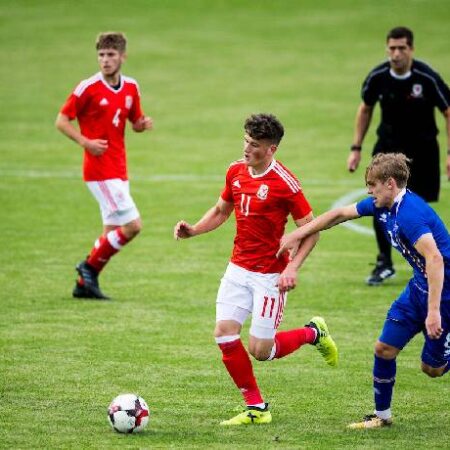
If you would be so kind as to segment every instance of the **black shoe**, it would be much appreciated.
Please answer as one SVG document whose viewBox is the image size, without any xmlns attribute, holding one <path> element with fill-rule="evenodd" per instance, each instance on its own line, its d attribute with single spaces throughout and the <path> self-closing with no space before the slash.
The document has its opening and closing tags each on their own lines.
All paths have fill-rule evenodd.
<svg viewBox="0 0 450 450">
<path fill-rule="evenodd" d="M 382 284 L 386 280 L 395 276 L 395 270 L 392 265 L 392 263 L 387 263 L 382 257 L 378 257 L 375 267 L 370 276 L 366 279 L 366 283 L 370 286 L 378 286 Z"/>
<path fill-rule="evenodd" d="M 75 287 L 74 288 L 72 294 L 74 298 L 94 298 L 90 292 L 85 289 L 85 286 L 76 281 Z"/>
<path fill-rule="evenodd" d="M 99 287 L 98 280 L 98 274 L 93 267 L 89 265 L 86 261 L 81 261 L 76 267 L 76 269 L 83 281 L 83 286 L 77 282 L 73 292 L 73 296 L 79 298 L 92 298 L 108 300 L 110 298 L 103 294 Z"/>
</svg>

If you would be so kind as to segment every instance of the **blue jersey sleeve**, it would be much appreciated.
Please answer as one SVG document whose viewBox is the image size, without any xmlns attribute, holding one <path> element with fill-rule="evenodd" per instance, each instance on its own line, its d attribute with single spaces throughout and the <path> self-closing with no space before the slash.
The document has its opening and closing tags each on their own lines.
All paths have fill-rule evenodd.
<svg viewBox="0 0 450 450">
<path fill-rule="evenodd" d="M 415 214 L 403 214 L 399 219 L 399 224 L 402 232 L 408 240 L 413 247 L 419 239 L 425 234 L 432 233 L 432 231 L 429 225 L 427 217 L 423 214 L 418 213 L 417 209 L 414 211 L 410 211 Z"/>
<path fill-rule="evenodd" d="M 374 216 L 375 212 L 375 209 L 374 200 L 372 197 L 368 197 L 356 203 L 356 208 L 359 215 L 362 216 Z"/>
</svg>

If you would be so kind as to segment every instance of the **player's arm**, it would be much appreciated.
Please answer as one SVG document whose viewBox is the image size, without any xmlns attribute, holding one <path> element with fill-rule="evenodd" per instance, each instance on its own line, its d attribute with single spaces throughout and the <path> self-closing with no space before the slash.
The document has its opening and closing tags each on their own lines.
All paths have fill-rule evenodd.
<svg viewBox="0 0 450 450">
<path fill-rule="evenodd" d="M 56 120 L 55 125 L 58 130 L 95 156 L 98 156 L 104 153 L 107 149 L 108 145 L 108 141 L 103 139 L 89 139 L 82 135 L 80 131 L 72 125 L 71 120 L 65 114 L 59 113 Z"/>
<path fill-rule="evenodd" d="M 347 161 L 347 166 L 349 171 L 351 172 L 355 171 L 358 167 L 361 159 L 361 148 L 366 134 L 370 125 L 373 113 L 374 106 L 370 106 L 363 102 L 359 106 L 357 112 L 355 120 L 355 124 L 353 142 L 353 146 L 360 149 L 353 150 L 351 151 Z"/>
<path fill-rule="evenodd" d="M 427 281 L 428 279 L 428 311 L 425 323 L 427 333 L 431 339 L 438 339 L 441 335 L 443 331 L 441 324 L 440 305 L 444 279 L 444 264 L 442 255 L 439 250 L 431 233 L 426 233 L 417 240 L 415 247 L 420 254 L 425 258 Z"/>
<path fill-rule="evenodd" d="M 233 203 L 227 202 L 220 197 L 219 199 L 214 207 L 207 211 L 204 215 L 194 226 L 184 221 L 179 221 L 174 228 L 174 239 L 178 240 L 181 239 L 185 239 L 214 230 L 224 223 L 230 216 L 234 208 Z"/>
<path fill-rule="evenodd" d="M 277 254 L 277 257 L 286 251 L 291 251 L 292 258 L 295 258 L 296 248 L 301 249 L 302 245 L 301 243 L 304 239 L 321 231 L 334 227 L 334 226 L 346 221 L 355 219 L 360 217 L 356 208 L 356 204 L 336 208 L 321 215 L 309 222 L 301 226 L 294 231 L 282 237 L 280 248 Z"/>
<path fill-rule="evenodd" d="M 447 141 L 447 151 L 446 170 L 448 179 L 450 182 L 450 108 L 449 106 L 443 113 L 446 120 Z"/>
<path fill-rule="evenodd" d="M 280 275 L 278 282 L 278 287 L 280 291 L 288 291 L 295 288 L 297 283 L 297 272 L 316 244 L 319 239 L 319 232 L 310 235 L 303 239 L 300 244 L 297 240 L 299 245 L 296 249 L 295 254 L 288 264 L 285 269 Z M 314 219 L 312 212 L 303 218 L 295 221 L 297 227 L 303 227 Z"/>
</svg>

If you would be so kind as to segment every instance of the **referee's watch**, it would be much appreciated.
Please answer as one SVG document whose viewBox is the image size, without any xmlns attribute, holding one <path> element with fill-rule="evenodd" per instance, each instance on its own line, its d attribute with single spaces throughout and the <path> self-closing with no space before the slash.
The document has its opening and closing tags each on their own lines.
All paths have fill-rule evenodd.
<svg viewBox="0 0 450 450">
<path fill-rule="evenodd" d="M 355 144 L 351 145 L 350 150 L 353 151 L 360 151 L 362 150 L 362 146 L 360 145 L 353 145 Z"/>
</svg>

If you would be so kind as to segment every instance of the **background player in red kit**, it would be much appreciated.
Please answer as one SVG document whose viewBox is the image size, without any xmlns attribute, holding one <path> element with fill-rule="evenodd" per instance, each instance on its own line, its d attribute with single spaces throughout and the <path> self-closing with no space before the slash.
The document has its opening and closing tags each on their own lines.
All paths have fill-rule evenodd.
<svg viewBox="0 0 450 450">
<path fill-rule="evenodd" d="M 276 332 L 282 319 L 288 291 L 296 286 L 297 271 L 317 242 L 318 234 L 311 236 L 303 241 L 294 259 L 290 262 L 286 256 L 276 259 L 277 248 L 284 231 L 289 213 L 299 227 L 313 219 L 312 211 L 295 176 L 279 162 L 274 159 L 274 154 L 284 134 L 283 126 L 274 115 L 258 114 L 248 118 L 245 123 L 244 154 L 242 159 L 232 163 L 227 172 L 225 186 L 217 203 L 193 226 L 182 220 L 175 225 L 174 239 L 184 239 L 214 230 L 226 221 L 234 209 L 237 225 L 237 229 L 231 261 L 222 279 L 217 296 L 215 338 L 222 353 L 225 366 L 246 401 L 247 409 L 229 420 L 223 421 L 220 425 L 239 425 L 271 422 L 272 417 L 267 404 L 263 400 L 253 373 L 251 361 L 240 339 L 241 328 L 248 315 L 252 314 L 249 342 L 249 352 L 259 361 L 285 357 L 306 343 L 316 345 L 328 364 L 333 366 L 337 364 L 337 348 L 322 317 L 314 317 L 305 327 L 288 331 Z"/>
<path fill-rule="evenodd" d="M 100 205 L 103 222 L 103 234 L 99 237 L 86 260 L 79 263 L 76 269 L 79 274 L 73 293 L 73 297 L 107 299 L 98 286 L 98 275 L 111 257 L 140 232 L 142 226 L 139 212 L 130 194 L 129 189 L 124 138 L 126 120 L 131 121 L 134 132 L 141 132 L 152 128 L 152 120 L 144 115 L 141 109 L 139 89 L 136 81 L 121 74 L 121 66 L 126 57 L 126 37 L 121 33 L 102 33 L 97 37 L 96 47 L 100 72 L 79 83 L 62 108 L 56 120 L 56 127 L 63 133 L 84 148 L 83 179 Z M 80 132 L 71 123 L 74 118 L 78 120 Z"/>
</svg>

